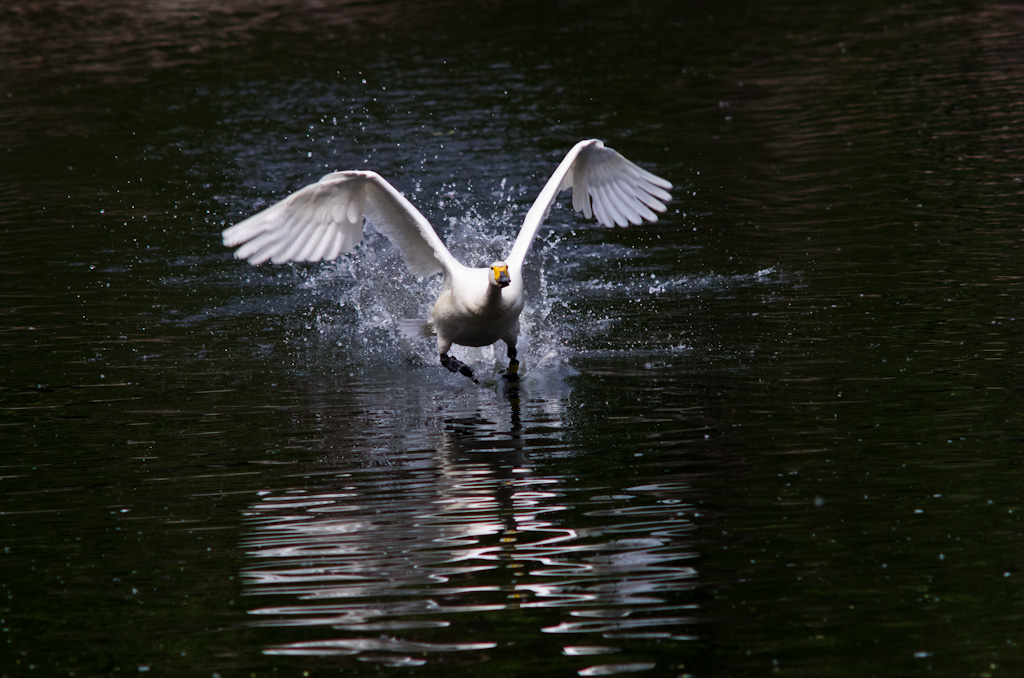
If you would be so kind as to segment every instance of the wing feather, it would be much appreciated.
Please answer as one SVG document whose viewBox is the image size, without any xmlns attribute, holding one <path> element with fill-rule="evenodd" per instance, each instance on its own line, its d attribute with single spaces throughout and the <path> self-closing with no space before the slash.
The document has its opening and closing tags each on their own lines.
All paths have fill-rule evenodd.
<svg viewBox="0 0 1024 678">
<path fill-rule="evenodd" d="M 235 257 L 256 265 L 269 260 L 275 263 L 331 260 L 354 249 L 362 241 L 364 216 L 399 248 L 405 262 L 413 273 L 423 276 L 440 271 L 453 265 L 454 260 L 427 220 L 407 199 L 376 173 L 363 170 L 331 173 L 245 220 L 224 230 L 222 235 L 225 246 L 236 247 Z"/>
<path fill-rule="evenodd" d="M 323 243 L 329 239 L 333 234 L 332 229 L 319 229 L 310 233 L 308 238 L 295 256 L 298 260 L 315 262 L 323 260 Z"/>
<path fill-rule="evenodd" d="M 594 194 L 595 204 L 602 205 L 603 218 L 599 215 L 597 220 L 601 223 L 607 225 L 618 225 L 622 226 L 626 225 L 622 216 L 617 209 L 610 191 L 606 190 Z"/>
<path fill-rule="evenodd" d="M 255 265 L 264 262 L 270 258 L 269 251 L 276 245 L 277 239 L 276 233 L 257 232 L 248 242 L 243 241 L 244 243 L 235 253 L 236 258 L 245 259 L 251 264 Z"/>
<path fill-rule="evenodd" d="M 626 194 L 618 179 L 609 182 L 608 189 L 610 201 L 615 205 L 622 220 L 616 220 L 616 224 L 620 226 L 637 225 L 641 222 L 636 206 L 630 196 Z"/>
<path fill-rule="evenodd" d="M 670 182 L 639 167 L 597 139 L 578 142 L 566 155 L 547 182 L 527 214 L 520 232 L 507 259 L 511 265 L 521 266 L 541 225 L 549 212 L 557 196 L 563 190 L 572 189 L 572 208 L 588 219 L 592 217 L 605 226 L 622 226 L 657 221 L 657 212 L 664 212 L 671 197 L 669 190 L 673 187 Z"/>
<path fill-rule="evenodd" d="M 291 240 L 279 239 L 277 249 L 271 254 L 271 261 L 275 263 L 281 263 L 289 261 L 312 261 L 308 254 L 304 254 L 311 242 L 317 242 L 323 233 L 329 233 L 331 229 L 319 227 L 319 220 L 311 220 L 305 223 L 293 224 L 293 230 L 290 234 Z"/>
<path fill-rule="evenodd" d="M 657 222 L 658 216 L 634 193 L 629 190 L 628 182 L 624 179 L 619 179 L 621 180 L 613 184 L 612 188 L 624 203 L 627 207 L 630 224 L 639 225 L 645 221 L 652 222 Z"/>
</svg>

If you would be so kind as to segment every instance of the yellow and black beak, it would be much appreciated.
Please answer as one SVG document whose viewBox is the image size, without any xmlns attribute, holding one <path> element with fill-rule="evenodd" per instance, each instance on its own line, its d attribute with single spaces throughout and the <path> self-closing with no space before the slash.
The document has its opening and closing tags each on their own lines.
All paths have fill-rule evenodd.
<svg viewBox="0 0 1024 678">
<path fill-rule="evenodd" d="M 492 272 L 494 276 L 494 281 L 497 286 L 504 288 L 510 284 L 510 279 L 507 265 L 503 265 L 499 266 L 492 266 Z"/>
</svg>

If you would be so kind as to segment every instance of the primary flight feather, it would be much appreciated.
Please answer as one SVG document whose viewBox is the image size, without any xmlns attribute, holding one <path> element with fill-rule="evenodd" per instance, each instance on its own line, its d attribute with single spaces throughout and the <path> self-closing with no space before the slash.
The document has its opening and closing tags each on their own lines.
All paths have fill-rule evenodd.
<svg viewBox="0 0 1024 678">
<path fill-rule="evenodd" d="M 453 344 L 483 347 L 504 340 L 510 362 L 506 377 L 515 379 L 518 369 L 516 346 L 523 303 L 522 268 L 535 236 L 560 192 L 571 188 L 573 209 L 609 227 L 657 221 L 657 213 L 666 211 L 671 183 L 642 169 L 595 138 L 579 142 L 567 153 L 532 205 L 507 258 L 484 268 L 468 268 L 453 257 L 424 216 L 388 182 L 372 171 L 336 171 L 222 232 L 226 247 L 237 247 L 234 257 L 247 260 L 249 264 L 328 261 L 353 250 L 362 240 L 364 217 L 397 246 L 409 270 L 421 278 L 439 272 L 444 274 L 443 287 L 422 330 L 436 336 L 440 361 L 446 368 L 475 380 L 469 367 L 448 354 Z"/>
</svg>

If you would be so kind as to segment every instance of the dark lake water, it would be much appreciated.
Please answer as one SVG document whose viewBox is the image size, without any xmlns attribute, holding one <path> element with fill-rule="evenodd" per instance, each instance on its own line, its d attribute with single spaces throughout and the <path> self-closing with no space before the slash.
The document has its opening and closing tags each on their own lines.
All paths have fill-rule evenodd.
<svg viewBox="0 0 1024 678">
<path fill-rule="evenodd" d="M 1013 2 L 810 3 L 612 2 L 101 2 L 25 0 L 0 12 L 0 676 L 638 675 L 643 676 L 1024 676 L 1024 330 L 1024 12 Z M 609 231 L 556 206 L 534 250 L 520 353 L 525 374 L 518 388 L 497 383 L 504 351 L 457 349 L 484 378 L 480 387 L 439 367 L 431 343 L 403 340 L 395 319 L 424 312 L 440 284 L 414 279 L 385 238 L 372 231 L 356 253 L 329 264 L 248 267 L 221 245 L 220 230 L 333 169 L 375 169 L 411 198 L 460 258 L 479 266 L 507 251 L 534 196 L 567 149 L 594 136 L 676 185 L 670 209 L 658 224 Z"/>
</svg>

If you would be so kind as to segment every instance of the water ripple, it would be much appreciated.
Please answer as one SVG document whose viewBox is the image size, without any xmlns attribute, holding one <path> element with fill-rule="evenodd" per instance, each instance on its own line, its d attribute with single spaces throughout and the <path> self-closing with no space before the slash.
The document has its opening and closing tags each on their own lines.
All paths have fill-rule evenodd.
<svg viewBox="0 0 1024 678">
<path fill-rule="evenodd" d="M 275 600 L 249 610 L 257 627 L 320 629 L 323 639 L 283 641 L 265 650 L 272 654 L 358 655 L 360 659 L 402 665 L 425 661 L 437 653 L 477 652 L 502 645 L 515 625 L 529 619 L 529 633 L 598 635 L 607 638 L 676 638 L 694 622 L 686 606 L 667 603 L 692 586 L 698 573 L 689 563 L 695 555 L 680 547 L 692 526 L 688 504 L 667 499 L 687 490 L 682 484 L 639 483 L 627 492 L 596 494 L 571 508 L 567 478 L 534 476 L 531 468 L 516 467 L 514 474 L 499 465 L 442 460 L 431 473 L 374 471 L 337 478 L 337 486 L 263 493 L 247 512 L 251 528 L 243 544 L 252 561 L 244 573 L 247 594 Z M 492 616 L 488 625 L 478 624 L 479 615 Z M 525 609 L 536 610 L 537 616 L 521 615 Z M 572 524 L 586 520 L 586 530 Z"/>
</svg>

